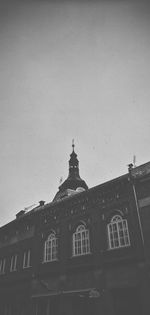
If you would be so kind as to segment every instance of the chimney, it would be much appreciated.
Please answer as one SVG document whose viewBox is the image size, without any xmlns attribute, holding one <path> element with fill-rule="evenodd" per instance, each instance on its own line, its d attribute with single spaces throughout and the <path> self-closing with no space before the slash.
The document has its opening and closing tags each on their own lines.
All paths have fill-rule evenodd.
<svg viewBox="0 0 150 315">
<path fill-rule="evenodd" d="M 16 217 L 17 219 L 24 215 L 26 211 L 24 210 L 19 211 L 16 215 Z"/>
<path fill-rule="evenodd" d="M 39 200 L 39 206 L 44 206 L 45 202 L 46 201 L 41 200 L 40 202 Z"/>
<path fill-rule="evenodd" d="M 128 163 L 128 168 L 129 174 L 133 168 L 133 164 L 131 163 L 129 165 Z"/>
</svg>

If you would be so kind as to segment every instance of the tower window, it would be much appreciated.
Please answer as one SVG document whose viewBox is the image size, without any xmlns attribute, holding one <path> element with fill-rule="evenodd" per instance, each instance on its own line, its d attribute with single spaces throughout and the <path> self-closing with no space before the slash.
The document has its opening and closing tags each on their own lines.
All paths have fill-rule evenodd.
<svg viewBox="0 0 150 315">
<path fill-rule="evenodd" d="M 76 230 L 73 234 L 73 256 L 78 256 L 88 254 L 90 253 L 90 246 L 89 231 L 83 224 L 81 225 L 79 225 Z"/>
<path fill-rule="evenodd" d="M 114 216 L 113 216 L 110 222 L 107 226 L 108 238 L 108 245 L 109 249 L 113 249 L 130 246 L 130 241 L 128 228 L 128 224 L 126 219 L 123 219 L 120 215 L 116 215 Z"/>
</svg>

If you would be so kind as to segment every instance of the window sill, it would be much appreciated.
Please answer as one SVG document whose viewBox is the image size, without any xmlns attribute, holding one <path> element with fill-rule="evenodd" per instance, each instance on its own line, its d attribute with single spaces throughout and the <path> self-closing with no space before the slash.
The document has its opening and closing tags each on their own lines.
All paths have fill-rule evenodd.
<svg viewBox="0 0 150 315">
<path fill-rule="evenodd" d="M 72 255 L 71 258 L 79 258 L 77 257 L 89 256 L 93 254 L 90 252 L 88 253 L 75 255 Z"/>
<path fill-rule="evenodd" d="M 131 247 L 131 244 L 128 245 L 122 246 L 121 246 L 113 248 L 107 248 L 108 253 L 109 251 L 113 251 L 127 248 Z"/>
<path fill-rule="evenodd" d="M 42 261 L 42 264 L 44 264 L 56 262 L 59 260 L 57 259 L 53 259 L 55 260 L 46 261 Z"/>
<path fill-rule="evenodd" d="M 24 265 L 23 270 L 26 269 L 32 268 L 32 266 L 25 266 Z"/>
</svg>

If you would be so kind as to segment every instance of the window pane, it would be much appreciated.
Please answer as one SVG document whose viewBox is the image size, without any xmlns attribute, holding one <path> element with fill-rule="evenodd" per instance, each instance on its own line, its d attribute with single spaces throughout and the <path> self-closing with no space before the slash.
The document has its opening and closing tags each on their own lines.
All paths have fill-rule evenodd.
<svg viewBox="0 0 150 315">
<path fill-rule="evenodd" d="M 54 234 L 53 234 L 49 235 L 49 236 L 45 243 L 44 258 L 44 260 L 45 262 L 52 261 L 57 259 L 57 249 L 58 243 L 57 239 Z"/>
<path fill-rule="evenodd" d="M 111 249 L 120 247 L 129 246 L 130 244 L 128 229 L 127 220 L 123 220 L 120 216 L 116 216 L 110 221 L 113 223 L 109 223 L 107 226 L 108 236 L 109 244 L 109 248 Z"/>
<path fill-rule="evenodd" d="M 73 235 L 73 254 L 76 255 L 81 255 L 89 253 L 90 249 L 89 248 L 89 231 L 85 229 L 85 227 L 83 226 L 81 226 L 77 228 L 75 233 Z"/>
</svg>

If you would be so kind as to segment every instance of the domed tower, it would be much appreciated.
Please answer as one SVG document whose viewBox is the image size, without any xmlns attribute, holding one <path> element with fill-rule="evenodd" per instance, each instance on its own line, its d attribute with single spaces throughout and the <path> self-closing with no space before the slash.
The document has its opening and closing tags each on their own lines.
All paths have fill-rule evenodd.
<svg viewBox="0 0 150 315">
<path fill-rule="evenodd" d="M 54 201 L 56 201 L 75 193 L 83 191 L 88 189 L 88 187 L 85 181 L 81 179 L 80 175 L 79 174 L 79 162 L 77 158 L 77 155 L 74 150 L 75 145 L 74 144 L 74 140 L 72 143 L 72 153 L 70 154 L 69 167 L 69 174 L 66 180 L 59 186 L 59 190 L 55 196 L 53 200 Z"/>
</svg>

